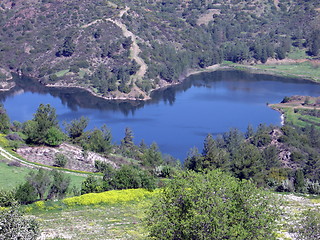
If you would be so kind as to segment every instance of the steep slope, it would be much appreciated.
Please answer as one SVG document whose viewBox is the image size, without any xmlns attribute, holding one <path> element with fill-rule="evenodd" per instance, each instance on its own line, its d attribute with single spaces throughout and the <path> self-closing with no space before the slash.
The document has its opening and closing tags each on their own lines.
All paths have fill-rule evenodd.
<svg viewBox="0 0 320 240">
<path fill-rule="evenodd" d="M 269 58 L 283 59 L 292 46 L 305 48 L 314 56 L 319 55 L 320 43 L 320 14 L 317 10 L 320 6 L 318 1 L 285 0 L 281 1 L 258 0 L 209 0 L 181 1 L 175 0 L 165 1 L 91 0 L 4 0 L 0 5 L 0 67 L 5 72 L 11 72 L 34 77 L 40 80 L 43 84 L 57 86 L 75 86 L 87 89 L 93 93 L 106 98 L 139 99 L 148 99 L 151 90 L 170 84 L 175 84 L 189 69 L 204 68 L 225 60 L 236 62 L 264 62 Z M 0 79 L 8 79 L 2 73 Z M 9 85 L 2 87 L 9 89 Z"/>
</svg>

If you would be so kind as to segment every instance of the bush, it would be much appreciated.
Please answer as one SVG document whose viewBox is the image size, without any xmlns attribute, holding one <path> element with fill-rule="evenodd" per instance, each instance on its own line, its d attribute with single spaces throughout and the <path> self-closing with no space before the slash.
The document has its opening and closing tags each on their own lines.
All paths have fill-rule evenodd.
<svg viewBox="0 0 320 240">
<path fill-rule="evenodd" d="M 19 210 L 17 206 L 12 206 L 11 208 L 0 211 L 0 239 L 26 239 L 30 240 L 37 239 L 38 234 L 39 236 L 39 232 L 38 223 L 33 219 L 28 219 L 23 216 Z"/>
<path fill-rule="evenodd" d="M 297 238 L 297 239 L 301 240 L 320 239 L 320 214 L 318 211 L 314 210 L 308 210 L 303 213 L 300 222 L 298 223 Z"/>
<path fill-rule="evenodd" d="M 13 192 L 12 190 L 10 191 L 0 190 L 0 207 L 6 207 L 10 206 L 16 201 L 15 196 L 14 190 Z"/>
<path fill-rule="evenodd" d="M 62 167 L 65 167 L 68 161 L 68 159 L 64 154 L 60 153 L 56 153 L 55 155 L 55 159 L 54 166 L 60 167 L 64 168 Z"/>
<path fill-rule="evenodd" d="M 252 182 L 248 181 L 240 181 L 219 170 L 214 170 L 206 174 L 191 172 L 184 172 L 170 182 L 154 201 L 148 213 L 145 221 L 151 236 L 157 239 L 254 239 L 276 239 L 275 235 L 277 222 L 279 218 L 279 208 L 275 196 L 256 188 Z"/>
<path fill-rule="evenodd" d="M 62 131 L 58 129 L 59 128 L 52 126 L 54 127 L 49 128 L 46 135 L 45 143 L 50 146 L 57 146 L 61 144 L 65 139 L 65 136 Z"/>
<path fill-rule="evenodd" d="M 35 189 L 30 183 L 27 182 L 23 184 L 19 185 L 15 194 L 15 199 L 21 204 L 28 204 L 34 202 L 37 198 L 37 193 Z"/>
</svg>

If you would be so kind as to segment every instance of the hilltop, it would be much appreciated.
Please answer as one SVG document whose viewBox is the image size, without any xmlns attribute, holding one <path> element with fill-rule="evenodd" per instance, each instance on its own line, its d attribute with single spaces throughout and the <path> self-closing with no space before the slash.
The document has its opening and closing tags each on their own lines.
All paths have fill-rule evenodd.
<svg viewBox="0 0 320 240">
<path fill-rule="evenodd" d="M 318 58 L 320 46 L 319 14 L 320 4 L 315 0 L 308 1 L 292 0 L 279 1 L 261 0 L 231 0 L 161 1 L 95 0 L 4 0 L 0 5 L 0 77 L 2 89 L 8 89 L 14 85 L 9 82 L 12 73 L 34 77 L 47 86 L 81 87 L 88 90 L 93 94 L 109 99 L 149 99 L 152 90 L 177 83 L 192 70 L 203 69 L 226 60 L 232 62 L 249 64 L 264 63 L 271 59 L 284 59 L 293 48 L 308 54 L 310 58 Z"/>
</svg>

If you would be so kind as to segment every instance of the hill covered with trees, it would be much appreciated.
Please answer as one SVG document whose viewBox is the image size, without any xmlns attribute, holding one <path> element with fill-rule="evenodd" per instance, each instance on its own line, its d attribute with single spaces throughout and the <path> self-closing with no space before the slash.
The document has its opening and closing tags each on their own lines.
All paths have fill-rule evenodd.
<svg viewBox="0 0 320 240">
<path fill-rule="evenodd" d="M 199 69 L 220 63 L 224 60 L 241 63 L 265 63 L 268 58 L 284 59 L 292 47 L 304 49 L 311 57 L 318 57 L 320 46 L 319 13 L 320 5 L 318 1 L 287 0 L 278 2 L 269 0 L 237 0 L 155 1 L 100 0 L 94 1 L 62 0 L 4 0 L 0 6 L 0 37 L 0 80 L 6 81 L 10 72 L 35 77 L 44 84 L 58 86 L 75 86 L 87 89 L 93 93 L 106 98 L 148 99 L 151 90 L 179 82 L 191 69 Z M 8 84 L 2 88 L 9 88 Z"/>
</svg>

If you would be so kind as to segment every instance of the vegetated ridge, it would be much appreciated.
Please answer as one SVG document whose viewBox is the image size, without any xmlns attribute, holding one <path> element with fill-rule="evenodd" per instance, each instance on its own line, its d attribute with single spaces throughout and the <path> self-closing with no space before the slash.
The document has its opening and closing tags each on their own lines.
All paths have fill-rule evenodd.
<svg viewBox="0 0 320 240">
<path fill-rule="evenodd" d="M 192 70 L 205 68 L 220 63 L 224 60 L 247 64 L 264 63 L 271 59 L 284 59 L 293 47 L 307 52 L 311 58 L 318 58 L 320 46 L 319 14 L 319 2 L 315 0 L 309 1 L 258 1 L 254 0 L 246 1 L 241 0 L 233 1 L 212 0 L 206 1 L 138 1 L 114 0 L 110 1 L 72 0 L 3 0 L 0 6 L 1 39 L 0 44 L 0 77 L 2 90 L 14 86 L 8 82 L 11 73 L 30 76 L 40 80 L 44 84 L 49 86 L 80 87 L 88 90 L 93 94 L 109 99 L 149 99 L 153 90 L 177 83 Z"/>
</svg>

